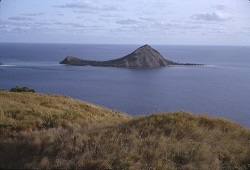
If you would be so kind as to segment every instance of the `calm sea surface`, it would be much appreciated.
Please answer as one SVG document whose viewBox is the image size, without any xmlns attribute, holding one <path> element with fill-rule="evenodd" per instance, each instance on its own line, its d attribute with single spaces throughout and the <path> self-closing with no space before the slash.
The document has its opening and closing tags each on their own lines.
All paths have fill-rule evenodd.
<svg viewBox="0 0 250 170">
<path fill-rule="evenodd" d="M 181 110 L 196 113 L 205 113 L 215 117 L 224 117 L 246 126 L 250 127 L 250 47 L 220 46 L 171 46 L 151 45 L 156 49 L 166 58 L 177 62 L 202 63 L 207 66 L 181 66 L 157 68 L 145 69 L 137 69 L 123 68 L 80 66 L 67 66 L 57 64 L 68 55 L 76 56 L 83 59 L 100 60 L 105 60 L 118 58 L 130 53 L 141 45 L 83 45 L 61 44 L 24 44 L 0 43 L 0 59 L 5 65 L 0 67 L 0 88 L 8 90 L 16 85 L 21 86 L 27 86 L 34 89 L 40 93 L 49 93 L 65 95 L 87 101 L 114 109 L 126 112 L 133 115 L 146 114 L 163 111 L 169 112 Z"/>
</svg>

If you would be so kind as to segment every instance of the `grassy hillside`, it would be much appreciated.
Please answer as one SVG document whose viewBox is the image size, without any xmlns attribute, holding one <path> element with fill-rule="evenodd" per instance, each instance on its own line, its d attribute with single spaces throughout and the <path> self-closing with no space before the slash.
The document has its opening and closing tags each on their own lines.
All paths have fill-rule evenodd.
<svg viewBox="0 0 250 170">
<path fill-rule="evenodd" d="M 109 109 L 85 102 L 77 100 L 64 96 L 50 95 L 44 94 L 22 93 L 8 92 L 4 91 L 0 91 L 0 132 L 1 138 L 15 136 L 18 132 L 23 131 L 34 131 L 61 127 L 69 129 L 70 128 L 75 128 L 76 126 L 87 127 L 89 128 L 94 126 L 107 124 L 119 122 L 126 120 L 130 118 L 129 116 L 117 111 L 113 111 Z"/>
<path fill-rule="evenodd" d="M 24 168 L 89 169 L 250 169 L 250 130 L 223 119 L 214 119 L 204 115 L 195 115 L 188 113 L 181 112 L 171 113 L 161 113 L 148 116 L 133 118 L 125 114 L 88 103 L 72 99 L 64 96 L 24 93 L 13 93 L 0 91 L 0 168 Z"/>
</svg>

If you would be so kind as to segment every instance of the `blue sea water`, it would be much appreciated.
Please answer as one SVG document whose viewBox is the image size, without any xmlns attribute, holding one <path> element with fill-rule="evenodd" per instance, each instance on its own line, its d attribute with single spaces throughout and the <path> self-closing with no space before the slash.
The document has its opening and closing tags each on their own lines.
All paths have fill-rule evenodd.
<svg viewBox="0 0 250 170">
<path fill-rule="evenodd" d="M 186 63 L 199 63 L 206 64 L 206 66 L 180 66 L 144 69 L 80 66 L 69 66 L 57 64 L 68 55 L 76 56 L 83 59 L 100 60 L 114 59 L 125 55 L 131 52 L 141 45 L 102 45 L 58 44 L 29 44 L 7 43 L 0 43 L 0 59 L 5 65 L 0 67 L 0 88 L 8 90 L 16 85 L 21 86 L 27 86 L 34 89 L 40 93 L 45 93 L 60 94 L 87 101 L 114 109 L 126 112 L 133 115 L 137 115 L 148 114 L 161 111 L 168 112 L 181 110 L 192 112 L 198 114 L 208 114 L 214 117 L 224 117 L 250 128 L 250 47 L 234 46 L 181 46 L 151 45 L 156 49 L 166 58 L 177 62 Z"/>
</svg>

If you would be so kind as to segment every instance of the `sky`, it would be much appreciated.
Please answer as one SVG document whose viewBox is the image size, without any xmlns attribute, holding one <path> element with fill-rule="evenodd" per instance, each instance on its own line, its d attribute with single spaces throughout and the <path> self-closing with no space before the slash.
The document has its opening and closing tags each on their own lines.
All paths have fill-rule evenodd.
<svg viewBox="0 0 250 170">
<path fill-rule="evenodd" d="M 147 44 L 180 45 L 250 45 L 250 0 L 183 0 L 179 1 L 173 0 L 1 0 L 0 5 L 0 42 L 48 43 L 71 43 L 94 44 Z"/>
</svg>

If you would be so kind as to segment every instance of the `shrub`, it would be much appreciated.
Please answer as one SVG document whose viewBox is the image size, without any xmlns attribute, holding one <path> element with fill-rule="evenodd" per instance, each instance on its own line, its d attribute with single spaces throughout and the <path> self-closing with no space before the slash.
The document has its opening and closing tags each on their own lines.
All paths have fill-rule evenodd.
<svg viewBox="0 0 250 170">
<path fill-rule="evenodd" d="M 28 92 L 35 93 L 35 90 L 33 89 L 31 89 L 27 87 L 21 87 L 17 86 L 13 88 L 11 88 L 10 92 Z"/>
</svg>

